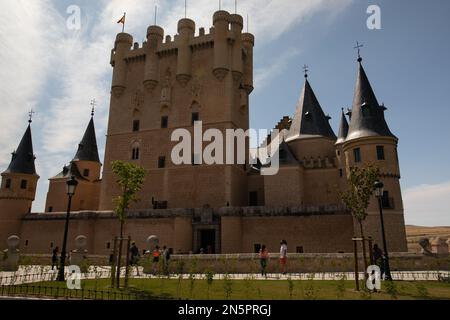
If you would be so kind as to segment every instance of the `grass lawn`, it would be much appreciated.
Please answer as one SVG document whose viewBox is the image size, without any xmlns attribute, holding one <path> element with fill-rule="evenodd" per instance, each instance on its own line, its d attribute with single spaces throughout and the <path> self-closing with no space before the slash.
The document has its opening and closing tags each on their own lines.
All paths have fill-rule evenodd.
<svg viewBox="0 0 450 320">
<path fill-rule="evenodd" d="M 433 281 L 395 281 L 393 287 L 388 287 L 384 281 L 380 293 L 355 292 L 353 281 L 290 281 L 286 280 L 274 281 L 236 280 L 214 280 L 209 287 L 206 280 L 171 280 L 163 278 L 161 279 L 129 279 L 129 288 L 120 292 L 143 293 L 153 296 L 171 299 L 218 300 L 224 299 L 243 300 L 287 300 L 291 299 L 326 300 L 332 299 L 355 300 L 381 300 L 446 299 L 450 299 L 450 284 Z M 104 279 L 97 280 L 84 280 L 82 284 L 83 288 L 90 290 L 109 291 L 110 280 Z M 64 288 L 66 283 L 44 282 L 40 286 Z"/>
</svg>

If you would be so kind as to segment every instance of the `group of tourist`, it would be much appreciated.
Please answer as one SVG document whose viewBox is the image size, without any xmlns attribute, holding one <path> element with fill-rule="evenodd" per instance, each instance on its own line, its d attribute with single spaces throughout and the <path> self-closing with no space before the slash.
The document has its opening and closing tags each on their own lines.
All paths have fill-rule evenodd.
<svg viewBox="0 0 450 320">
<path fill-rule="evenodd" d="M 151 252 L 144 250 L 144 254 L 151 254 L 152 260 L 152 265 L 153 275 L 158 273 L 161 261 L 162 261 L 162 270 L 164 274 L 169 274 L 169 264 L 171 256 L 170 250 L 165 245 L 161 248 L 157 245 Z M 286 274 L 287 270 L 287 255 L 288 249 L 286 240 L 281 240 L 280 243 L 279 260 L 280 270 L 282 274 Z M 261 271 L 261 275 L 267 277 L 267 268 L 270 256 L 266 245 L 263 244 L 259 251 L 259 255 Z M 133 242 L 130 248 L 130 259 L 129 264 L 136 267 L 138 277 L 139 275 L 139 266 L 140 254 L 135 242 Z M 384 261 L 383 252 L 376 243 L 373 248 L 372 256 L 373 256 L 374 263 L 380 267 L 382 274 L 384 271 Z M 58 258 L 59 248 L 55 247 L 52 251 L 52 271 L 56 267 L 58 270 Z M 110 256 L 110 263 L 112 262 Z"/>
<path fill-rule="evenodd" d="M 280 245 L 280 250 L 279 261 L 281 272 L 286 275 L 287 269 L 287 251 L 288 249 L 286 240 L 281 240 Z M 267 247 L 263 244 L 260 249 L 259 254 L 261 270 L 261 275 L 263 276 L 267 276 L 267 269 L 269 258 L 270 258 L 269 253 Z"/>
<path fill-rule="evenodd" d="M 158 273 L 160 264 L 162 260 L 162 270 L 164 274 L 169 274 L 169 264 L 171 256 L 170 250 L 165 246 L 162 247 L 162 250 L 158 245 L 151 251 L 144 251 L 144 254 L 151 254 L 153 267 L 153 273 L 156 274 Z M 138 277 L 139 275 L 139 268 L 138 264 L 140 259 L 139 249 L 137 247 L 135 242 L 133 242 L 130 251 L 130 266 L 136 266 L 137 272 Z"/>
</svg>

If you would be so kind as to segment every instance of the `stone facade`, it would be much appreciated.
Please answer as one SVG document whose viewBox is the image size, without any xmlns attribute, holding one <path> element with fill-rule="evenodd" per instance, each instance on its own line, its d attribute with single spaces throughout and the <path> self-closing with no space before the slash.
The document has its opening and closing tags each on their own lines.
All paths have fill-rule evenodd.
<svg viewBox="0 0 450 320">
<path fill-rule="evenodd" d="M 6 170 L 3 174 L 0 195 L 0 244 L 12 233 L 21 236 L 23 250 L 29 253 L 45 253 L 61 243 L 66 206 L 65 181 L 73 175 L 80 183 L 72 205 L 73 212 L 69 230 L 69 249 L 75 249 L 74 239 L 81 234 L 87 237 L 86 250 L 92 254 L 108 254 L 119 231 L 119 223 L 113 212 L 113 199 L 120 194 L 111 167 L 112 160 L 128 161 L 142 166 L 148 173 L 138 201 L 130 210 L 125 229 L 141 249 L 149 235 L 158 235 L 161 245 L 166 245 L 176 253 L 199 252 L 201 248 L 210 253 L 237 253 L 257 251 L 260 245 L 266 244 L 271 252 L 277 251 L 281 239 L 287 240 L 290 252 L 322 253 L 352 252 L 352 237 L 359 233 L 350 213 L 342 207 L 339 193 L 346 188 L 346 177 L 350 167 L 376 163 L 380 168 L 386 192 L 383 202 L 389 249 L 398 252 L 407 251 L 397 151 L 398 139 L 390 133 L 384 121 L 384 106 L 378 105 L 360 61 L 350 128 L 343 113 L 339 137 L 335 136 L 307 78 L 294 117 L 285 117 L 274 127 L 280 130 L 281 143 L 277 145 L 269 139 L 264 143 L 280 152 L 280 170 L 276 176 L 262 176 L 260 170 L 264 164 L 250 165 L 248 158 L 245 164 L 222 165 L 190 164 L 174 165 L 170 155 L 177 142 L 170 141 L 174 129 L 184 129 L 193 134 L 195 121 L 202 121 L 204 131 L 213 127 L 224 134 L 227 129 L 249 129 L 249 97 L 253 90 L 253 48 L 255 41 L 253 34 L 243 33 L 242 16 L 218 10 L 213 17 L 213 26 L 208 33 L 201 27 L 197 35 L 195 22 L 184 18 L 178 22 L 178 33 L 173 39 L 157 26 L 150 26 L 147 31 L 147 39 L 142 45 L 134 43 L 131 35 L 123 33 L 117 35 L 110 61 L 113 68 L 110 108 L 103 170 L 98 155 L 93 118 L 90 122 L 73 160 L 61 173 L 50 179 L 45 213 L 30 213 L 29 209 L 34 198 L 37 173 Z M 368 210 L 369 215 L 365 225 L 366 234 L 381 242 L 377 201 L 373 200 Z M 30 180 L 26 190 L 18 188 L 22 179 Z M 196 159 L 194 152 L 187 157 Z"/>
</svg>

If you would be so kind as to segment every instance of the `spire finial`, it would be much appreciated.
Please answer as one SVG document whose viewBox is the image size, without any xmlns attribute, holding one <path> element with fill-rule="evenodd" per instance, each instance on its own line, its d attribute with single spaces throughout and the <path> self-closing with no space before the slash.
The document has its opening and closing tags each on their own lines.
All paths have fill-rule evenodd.
<svg viewBox="0 0 450 320">
<path fill-rule="evenodd" d="M 305 73 L 304 77 L 307 78 L 308 78 L 309 67 L 305 64 L 303 67 L 304 75 Z"/>
<path fill-rule="evenodd" d="M 359 43 L 357 40 L 356 45 L 357 43 L 356 47 L 354 47 L 355 50 L 356 48 L 358 53 L 358 57 L 357 61 L 359 62 L 362 62 L 362 58 L 360 54 L 360 50 L 363 46 L 364 48 L 364 45 Z"/>
<path fill-rule="evenodd" d="M 30 112 L 28 113 L 29 117 L 28 123 L 30 123 L 31 125 L 33 116 L 35 113 L 33 110 L 34 109 L 30 109 Z"/>
<path fill-rule="evenodd" d="M 97 103 L 96 102 L 95 98 L 92 100 L 91 101 L 90 105 L 92 106 L 91 115 L 93 117 L 95 113 L 95 108 Z"/>
</svg>

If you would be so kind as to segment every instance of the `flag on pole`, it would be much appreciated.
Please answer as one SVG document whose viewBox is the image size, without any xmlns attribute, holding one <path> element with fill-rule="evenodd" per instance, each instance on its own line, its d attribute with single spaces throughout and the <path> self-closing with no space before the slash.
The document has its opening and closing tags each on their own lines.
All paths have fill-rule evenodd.
<svg viewBox="0 0 450 320">
<path fill-rule="evenodd" d="M 120 24 L 124 25 L 122 27 L 122 32 L 124 32 L 125 25 L 126 19 L 126 13 L 124 13 L 124 14 L 121 18 L 117 23 Z"/>
<path fill-rule="evenodd" d="M 126 14 L 124 12 L 124 14 L 121 18 L 117 23 L 120 24 L 121 22 L 124 26 L 126 18 Z"/>
</svg>

